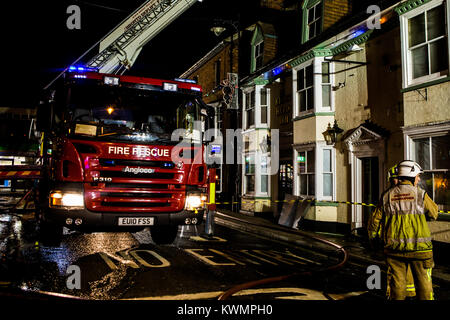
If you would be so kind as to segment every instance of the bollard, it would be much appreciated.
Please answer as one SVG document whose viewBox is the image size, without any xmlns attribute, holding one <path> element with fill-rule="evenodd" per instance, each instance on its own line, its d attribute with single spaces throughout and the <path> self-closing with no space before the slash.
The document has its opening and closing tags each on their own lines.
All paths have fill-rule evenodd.
<svg viewBox="0 0 450 320">
<path fill-rule="evenodd" d="M 214 220 L 215 210 L 208 210 L 206 217 L 205 228 L 205 233 L 207 237 L 213 237 L 214 235 Z"/>
</svg>

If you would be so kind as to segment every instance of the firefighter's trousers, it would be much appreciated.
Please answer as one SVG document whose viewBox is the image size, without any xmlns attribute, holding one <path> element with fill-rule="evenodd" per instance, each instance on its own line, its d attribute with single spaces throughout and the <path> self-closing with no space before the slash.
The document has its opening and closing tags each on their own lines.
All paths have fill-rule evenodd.
<svg viewBox="0 0 450 320">
<path fill-rule="evenodd" d="M 407 266 L 406 283 L 406 297 L 410 297 L 411 298 L 416 296 L 415 286 L 414 284 L 414 280 L 411 269 L 410 265 Z M 387 278 L 387 283 L 386 296 L 389 300 L 391 296 L 390 290 L 390 286 L 391 280 L 389 274 Z"/>
<path fill-rule="evenodd" d="M 434 266 L 433 256 L 431 252 L 431 257 L 428 253 L 419 258 L 417 257 L 411 257 L 406 254 L 402 256 L 400 255 L 387 255 L 386 260 L 388 268 L 387 274 L 389 293 L 389 300 L 404 300 L 407 295 L 407 269 L 410 268 L 413 276 L 417 299 L 422 300 L 434 300 L 433 293 L 431 273 Z"/>
</svg>

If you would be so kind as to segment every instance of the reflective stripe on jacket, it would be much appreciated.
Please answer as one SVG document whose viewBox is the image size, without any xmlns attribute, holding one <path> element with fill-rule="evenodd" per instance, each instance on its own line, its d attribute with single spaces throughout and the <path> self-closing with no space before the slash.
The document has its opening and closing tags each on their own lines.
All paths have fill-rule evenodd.
<svg viewBox="0 0 450 320">
<path fill-rule="evenodd" d="M 424 251 L 432 249 L 432 240 L 430 231 L 426 220 L 424 200 L 426 195 L 425 191 L 406 182 L 403 182 L 398 185 L 390 189 L 383 197 L 383 209 L 385 216 L 382 225 L 383 230 L 382 233 L 385 249 L 395 251 L 407 252 L 414 251 Z"/>
</svg>

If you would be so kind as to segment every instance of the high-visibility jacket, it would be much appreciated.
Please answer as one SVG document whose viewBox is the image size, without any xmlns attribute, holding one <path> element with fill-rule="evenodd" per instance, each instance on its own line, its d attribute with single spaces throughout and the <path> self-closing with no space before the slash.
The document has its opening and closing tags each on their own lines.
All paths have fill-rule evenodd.
<svg viewBox="0 0 450 320">
<path fill-rule="evenodd" d="M 383 241 L 385 251 L 394 252 L 424 252 L 432 250 L 432 241 L 431 234 L 426 219 L 426 215 L 435 220 L 438 216 L 438 207 L 429 197 L 424 190 L 414 186 L 408 181 L 401 181 L 398 185 L 388 190 L 383 196 L 381 206 L 376 209 L 368 223 L 369 238 L 374 239 L 378 237 Z"/>
</svg>

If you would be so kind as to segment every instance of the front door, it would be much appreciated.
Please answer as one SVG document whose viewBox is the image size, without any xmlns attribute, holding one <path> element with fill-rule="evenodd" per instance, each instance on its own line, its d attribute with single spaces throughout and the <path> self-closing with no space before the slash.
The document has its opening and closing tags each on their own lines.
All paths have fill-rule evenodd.
<svg viewBox="0 0 450 320">
<path fill-rule="evenodd" d="M 361 158 L 361 165 L 362 177 L 361 181 L 362 187 L 362 202 L 366 204 L 376 204 L 379 200 L 379 161 L 378 157 L 369 157 L 365 158 Z M 363 204 L 362 211 L 363 214 L 362 219 L 363 227 L 367 227 L 367 223 L 370 215 L 375 208 L 371 206 L 364 206 Z"/>
<path fill-rule="evenodd" d="M 278 200 L 281 200 L 278 203 L 278 212 L 282 212 L 281 211 L 285 197 L 286 194 L 293 194 L 293 168 L 292 161 L 286 162 L 288 161 L 280 161 L 279 179 L 278 184 Z"/>
</svg>

